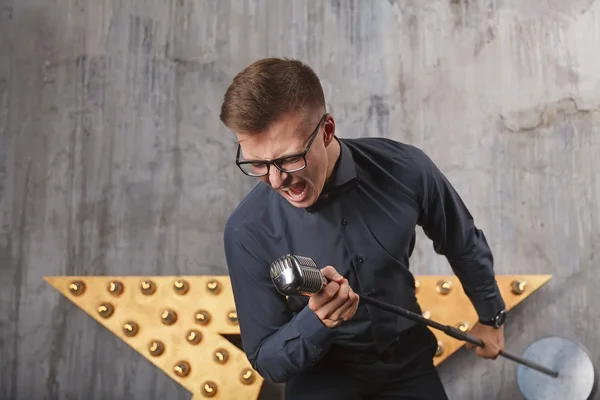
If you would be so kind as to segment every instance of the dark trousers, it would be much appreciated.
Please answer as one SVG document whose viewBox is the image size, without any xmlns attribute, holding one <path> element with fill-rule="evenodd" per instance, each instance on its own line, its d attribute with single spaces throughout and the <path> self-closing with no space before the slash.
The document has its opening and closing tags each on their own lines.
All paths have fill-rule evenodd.
<svg viewBox="0 0 600 400">
<path fill-rule="evenodd" d="M 429 329 L 418 324 L 400 336 L 398 342 L 382 355 L 366 357 L 357 354 L 356 361 L 352 361 L 352 354 L 348 354 L 345 360 L 341 361 L 335 357 L 328 357 L 314 369 L 296 376 L 286 383 L 285 392 L 285 400 L 431 400 L 448 400 L 447 396 L 437 371 L 433 364 L 433 358 L 437 345 L 437 341 Z"/>
</svg>

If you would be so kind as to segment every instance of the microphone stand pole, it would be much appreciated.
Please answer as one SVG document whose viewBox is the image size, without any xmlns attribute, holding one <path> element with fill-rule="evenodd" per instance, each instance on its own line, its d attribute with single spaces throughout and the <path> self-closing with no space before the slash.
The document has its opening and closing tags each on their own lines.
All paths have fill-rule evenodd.
<svg viewBox="0 0 600 400">
<path fill-rule="evenodd" d="M 421 315 L 387 303 L 359 294 L 360 300 L 362 302 L 404 317 L 442 331 L 453 338 L 467 342 L 482 348 L 485 347 L 484 342 L 480 339 L 473 336 L 454 327 L 442 324 L 432 320 L 425 318 Z M 540 372 L 555 378 L 559 376 L 558 372 L 549 369 L 543 366 L 523 358 L 504 351 L 500 351 L 500 355 L 511 360 L 536 370 Z"/>
</svg>

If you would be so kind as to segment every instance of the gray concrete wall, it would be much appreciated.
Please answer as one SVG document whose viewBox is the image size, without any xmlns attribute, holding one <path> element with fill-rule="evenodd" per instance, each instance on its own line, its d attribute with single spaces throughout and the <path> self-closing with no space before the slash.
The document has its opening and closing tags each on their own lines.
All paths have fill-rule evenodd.
<svg viewBox="0 0 600 400">
<path fill-rule="evenodd" d="M 341 137 L 386 136 L 420 146 L 433 157 L 463 195 L 494 249 L 498 274 L 551 273 L 555 279 L 512 313 L 506 331 L 507 348 L 518 353 L 539 336 L 559 333 L 583 342 L 600 366 L 599 313 L 593 293 L 600 285 L 600 127 L 600 0 L 518 1 L 514 0 L 338 1 L 301 2 L 234 0 L 86 0 L 74 1 L 2 0 L 0 10 L 0 399 L 143 399 L 188 398 L 189 394 L 42 281 L 43 275 L 190 274 L 225 273 L 221 233 L 226 217 L 252 184 L 235 169 L 233 137 L 219 124 L 218 113 L 222 94 L 233 75 L 246 64 L 262 56 L 296 56 L 308 62 L 320 73 Z M 439 367 L 451 399 L 517 399 L 516 365 L 508 360 L 484 361 L 463 350 Z M 422 236 L 412 261 L 416 274 L 450 274 L 450 269 Z"/>
</svg>

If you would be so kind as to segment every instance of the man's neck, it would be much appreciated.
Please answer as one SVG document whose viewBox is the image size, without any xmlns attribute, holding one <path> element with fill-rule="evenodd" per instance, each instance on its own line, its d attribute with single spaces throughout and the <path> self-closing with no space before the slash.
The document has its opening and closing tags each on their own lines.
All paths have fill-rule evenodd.
<svg viewBox="0 0 600 400">
<path fill-rule="evenodd" d="M 341 147 L 337 137 L 334 136 L 334 140 L 332 140 L 330 145 L 326 149 L 329 162 L 328 161 L 327 175 L 326 182 L 329 182 L 331 178 L 337 164 L 340 158 L 341 151 Z"/>
</svg>

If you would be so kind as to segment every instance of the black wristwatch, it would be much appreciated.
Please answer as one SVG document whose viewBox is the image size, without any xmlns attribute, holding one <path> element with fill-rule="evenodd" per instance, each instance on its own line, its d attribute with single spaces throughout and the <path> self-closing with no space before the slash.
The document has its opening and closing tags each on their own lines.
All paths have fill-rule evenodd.
<svg viewBox="0 0 600 400">
<path fill-rule="evenodd" d="M 507 313 L 506 309 L 500 311 L 490 320 L 479 320 L 480 323 L 484 325 L 491 326 L 497 329 L 498 329 L 505 323 L 507 315 Z"/>
</svg>

